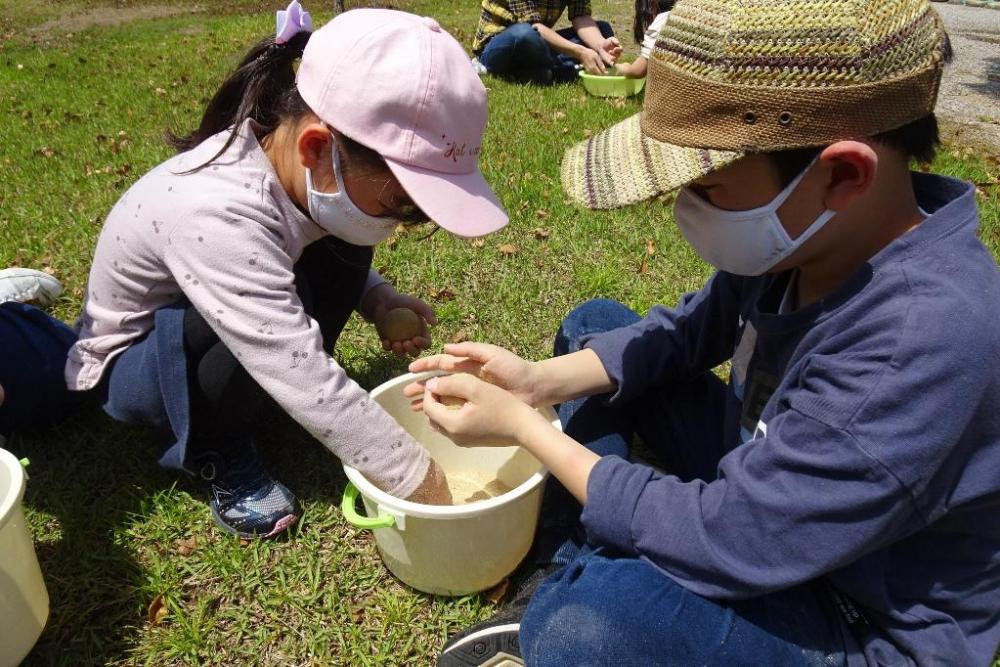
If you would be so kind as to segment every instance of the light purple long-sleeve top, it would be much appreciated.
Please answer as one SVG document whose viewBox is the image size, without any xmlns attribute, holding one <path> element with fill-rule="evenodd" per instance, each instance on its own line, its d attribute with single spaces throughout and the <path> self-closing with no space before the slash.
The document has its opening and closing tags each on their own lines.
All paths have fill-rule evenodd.
<svg viewBox="0 0 1000 667">
<path fill-rule="evenodd" d="M 156 167 L 134 184 L 110 211 L 98 241 L 79 329 L 79 340 L 70 351 L 65 373 L 70 390 L 87 390 L 97 385 L 110 361 L 152 328 L 155 310 L 187 297 L 252 377 L 282 408 L 339 458 L 360 470 L 367 478 L 397 497 L 409 497 L 425 477 L 430 460 L 427 452 L 357 385 L 325 350 L 318 324 L 306 314 L 295 289 L 293 266 L 306 246 L 327 234 L 289 198 L 258 141 L 254 121 L 246 121 L 232 146 L 209 166 L 190 174 L 183 173 L 207 161 L 220 149 L 228 133 L 222 133 Z M 382 282 L 377 273 L 371 274 L 366 289 Z"/>
</svg>

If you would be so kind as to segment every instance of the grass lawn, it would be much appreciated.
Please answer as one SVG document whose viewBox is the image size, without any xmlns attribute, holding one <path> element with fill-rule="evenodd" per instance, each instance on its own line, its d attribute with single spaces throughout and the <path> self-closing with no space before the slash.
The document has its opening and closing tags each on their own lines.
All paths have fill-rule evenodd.
<svg viewBox="0 0 1000 667">
<path fill-rule="evenodd" d="M 265 455 L 277 477 L 300 495 L 306 514 L 287 540 L 242 544 L 214 529 L 202 489 L 156 466 L 154 445 L 144 431 L 124 427 L 91 410 L 46 433 L 18 435 L 7 447 L 32 460 L 26 504 L 51 599 L 50 622 L 28 664 L 262 664 L 427 665 L 450 632 L 491 614 L 492 604 L 482 595 L 450 600 L 417 594 L 396 582 L 381 566 L 370 534 L 350 527 L 336 509 L 345 481 L 338 462 L 319 445 L 287 424 L 271 424 L 261 437 Z M 0 266 L 50 267 L 68 289 L 54 312 L 69 322 L 78 314 L 91 256 L 104 214 L 132 182 L 171 153 L 162 140 L 164 129 L 190 129 L 214 88 L 251 42 L 273 30 L 273 5 L 229 0 L 210 13 L 187 4 L 120 3 L 118 11 L 84 3 L 0 2 Z M 590 99 L 578 85 L 535 90 L 488 79 L 491 119 L 481 165 L 512 216 L 506 230 L 479 242 L 411 232 L 380 247 L 375 264 L 400 287 L 431 301 L 438 310 L 437 344 L 459 336 L 500 343 L 531 359 L 545 357 L 561 316 L 582 300 L 600 295 L 619 299 L 640 312 L 701 285 L 711 270 L 685 245 L 671 220 L 669 201 L 608 213 L 584 212 L 569 205 L 558 186 L 558 163 L 565 147 L 638 110 L 639 102 Z M 932 169 L 981 183 L 984 240 L 996 255 L 1000 249 L 1000 194 L 997 158 L 950 145 Z M 362 385 L 369 388 L 402 371 L 405 365 L 381 353 L 372 329 L 355 319 L 337 346 L 337 358 Z M 400 0 L 399 7 L 435 16 L 465 44 L 471 42 L 479 4 L 471 0 Z M 619 32 L 628 33 L 627 3 L 594 0 L 595 16 L 616 16 Z M 150 621 L 149 606 L 159 597 L 167 614 Z M 107 26 L 107 22 L 130 14 L 137 20 Z M 44 24 L 70 12 L 71 20 Z"/>
</svg>

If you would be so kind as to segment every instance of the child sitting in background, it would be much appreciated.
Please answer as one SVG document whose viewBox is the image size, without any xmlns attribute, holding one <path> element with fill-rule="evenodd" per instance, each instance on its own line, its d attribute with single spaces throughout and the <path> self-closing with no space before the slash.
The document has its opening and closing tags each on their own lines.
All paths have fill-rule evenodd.
<svg viewBox="0 0 1000 667">
<path fill-rule="evenodd" d="M 168 438 L 161 465 L 197 474 L 212 484 L 212 516 L 224 530 L 244 537 L 277 535 L 297 519 L 301 509 L 290 491 L 267 474 L 256 455 L 253 440 L 260 405 L 271 398 L 327 448 L 389 494 L 418 502 L 450 503 L 443 473 L 427 454 L 329 355 L 353 310 L 374 321 L 386 348 L 411 354 L 431 344 L 423 321 L 417 333 L 389 334 L 384 314 L 405 307 L 433 325 L 434 311 L 420 299 L 399 293 L 370 268 L 375 244 L 389 237 L 400 222 L 432 221 L 460 236 L 481 236 L 502 227 L 508 219 L 476 166 L 487 115 L 485 91 L 460 45 L 431 18 L 391 10 L 359 9 L 344 13 L 313 34 L 310 16 L 294 1 L 279 17 L 278 34 L 257 44 L 211 100 L 196 131 L 173 141 L 183 151 L 145 175 L 127 191 L 109 214 L 97 243 L 78 340 L 70 353 L 65 376 L 71 389 L 97 391 L 107 413 L 119 420 L 157 426 Z"/>
<path fill-rule="evenodd" d="M 642 78 L 646 76 L 648 61 L 659 33 L 669 17 L 669 11 L 672 7 L 675 0 L 636 0 L 633 33 L 636 43 L 641 44 L 640 55 L 635 61 L 616 65 L 616 73 L 630 78 Z"/>
</svg>

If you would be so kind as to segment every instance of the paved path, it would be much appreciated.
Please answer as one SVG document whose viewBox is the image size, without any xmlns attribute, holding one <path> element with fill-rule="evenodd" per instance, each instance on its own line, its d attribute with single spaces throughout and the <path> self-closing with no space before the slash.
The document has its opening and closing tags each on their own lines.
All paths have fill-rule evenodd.
<svg viewBox="0 0 1000 667">
<path fill-rule="evenodd" d="M 954 54 L 953 60 L 945 69 L 937 106 L 937 113 L 947 136 L 959 143 L 982 147 L 1000 156 L 1000 11 L 959 5 L 935 3 L 934 7 L 942 17 L 951 38 Z"/>
</svg>

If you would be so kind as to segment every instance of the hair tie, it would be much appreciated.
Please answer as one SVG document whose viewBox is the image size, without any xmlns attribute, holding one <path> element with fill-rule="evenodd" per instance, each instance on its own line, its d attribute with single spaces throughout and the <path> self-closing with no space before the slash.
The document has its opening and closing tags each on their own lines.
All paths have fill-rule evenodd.
<svg viewBox="0 0 1000 667">
<path fill-rule="evenodd" d="M 275 45 L 283 45 L 301 31 L 312 32 L 313 28 L 312 20 L 310 15 L 297 0 L 292 0 L 286 10 L 278 10 L 276 20 L 276 30 Z"/>
</svg>

